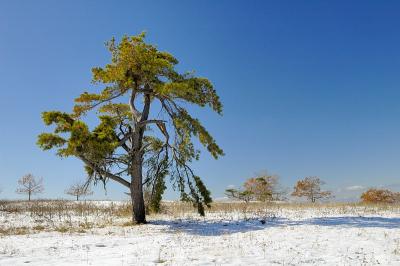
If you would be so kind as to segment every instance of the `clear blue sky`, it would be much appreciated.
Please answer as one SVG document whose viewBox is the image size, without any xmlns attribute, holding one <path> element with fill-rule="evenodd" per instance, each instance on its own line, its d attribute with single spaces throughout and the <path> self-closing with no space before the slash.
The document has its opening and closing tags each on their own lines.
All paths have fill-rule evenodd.
<svg viewBox="0 0 400 266">
<path fill-rule="evenodd" d="M 28 172 L 45 179 L 46 191 L 41 197 L 63 197 L 64 188 L 73 181 L 84 177 L 81 163 L 75 159 L 60 159 L 51 152 L 43 152 L 35 145 L 37 135 L 46 129 L 39 118 L 42 111 L 56 109 L 70 111 L 74 98 L 84 90 L 90 90 L 91 67 L 104 65 L 109 58 L 103 43 L 113 36 L 118 38 L 125 34 L 136 34 L 145 29 L 148 33 L 148 41 L 173 54 L 180 60 L 180 70 L 192 70 L 212 80 L 224 104 L 224 116 L 220 117 L 207 111 L 197 113 L 225 151 L 226 156 L 216 162 L 204 151 L 201 161 L 194 165 L 195 170 L 202 176 L 216 198 L 221 197 L 227 185 L 240 185 L 244 179 L 263 169 L 280 175 L 283 184 L 290 188 L 298 178 L 316 174 L 326 181 L 329 188 L 343 191 L 350 186 L 389 186 L 398 190 L 400 182 L 400 3 L 396 1 L 117 1 L 0 1 L 0 109 L 1 115 L 0 146 L 0 187 L 4 188 L 0 197 L 17 198 L 15 191 L 17 179 Z M 106 197 L 100 185 L 96 190 L 96 198 L 123 198 L 121 187 L 110 184 Z M 175 194 L 169 191 L 166 197 L 173 198 Z"/>
</svg>

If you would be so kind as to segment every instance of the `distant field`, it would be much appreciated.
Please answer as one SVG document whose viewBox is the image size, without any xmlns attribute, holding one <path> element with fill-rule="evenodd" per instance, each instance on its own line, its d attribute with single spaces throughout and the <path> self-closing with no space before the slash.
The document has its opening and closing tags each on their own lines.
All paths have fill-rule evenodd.
<svg viewBox="0 0 400 266">
<path fill-rule="evenodd" d="M 247 205 L 242 203 L 215 203 L 207 213 L 205 218 L 198 216 L 190 204 L 163 202 L 162 213 L 148 215 L 148 225 L 132 226 L 130 222 L 130 206 L 128 202 L 115 202 L 93 201 L 84 202 L 62 201 L 35 201 L 30 203 L 17 201 L 0 202 L 0 265 L 209 265 L 378 265 L 400 265 L 400 205 L 322 204 L 293 204 L 283 203 L 275 204 L 251 203 Z"/>
</svg>

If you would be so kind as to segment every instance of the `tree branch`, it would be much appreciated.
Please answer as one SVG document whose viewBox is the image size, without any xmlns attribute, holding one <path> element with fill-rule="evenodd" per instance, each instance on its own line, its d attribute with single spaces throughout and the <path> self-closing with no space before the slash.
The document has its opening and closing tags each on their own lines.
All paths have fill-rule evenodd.
<svg viewBox="0 0 400 266">
<path fill-rule="evenodd" d="M 95 171 L 102 175 L 106 176 L 106 177 L 111 179 L 129 188 L 131 184 L 129 182 L 122 178 L 99 168 L 96 164 L 92 163 L 92 162 L 81 155 L 78 156 L 78 157 L 91 168 Z"/>
<path fill-rule="evenodd" d="M 136 93 L 136 89 L 132 89 L 131 98 L 130 96 L 129 105 L 131 110 L 132 116 L 133 121 L 139 121 L 141 117 L 141 116 L 140 112 L 136 109 L 135 104 Z"/>
<path fill-rule="evenodd" d="M 153 123 L 154 124 L 164 123 L 167 121 L 163 120 L 159 120 L 151 119 L 152 120 L 147 120 L 139 122 L 137 125 L 139 127 L 144 126 L 144 125 Z"/>
<path fill-rule="evenodd" d="M 126 91 L 127 90 L 122 90 L 122 91 L 118 93 L 115 95 L 103 100 L 101 100 L 96 103 L 91 105 L 90 108 L 91 109 L 92 109 L 103 103 L 107 102 L 119 97 L 119 96 L 123 95 Z"/>
</svg>

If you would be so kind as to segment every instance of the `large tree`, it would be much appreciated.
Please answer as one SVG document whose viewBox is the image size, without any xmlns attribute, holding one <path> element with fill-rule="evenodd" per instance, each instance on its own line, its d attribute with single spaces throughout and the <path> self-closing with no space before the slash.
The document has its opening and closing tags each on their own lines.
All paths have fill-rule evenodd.
<svg viewBox="0 0 400 266">
<path fill-rule="evenodd" d="M 133 37 L 124 36 L 118 44 L 114 38 L 106 44 L 111 54 L 111 62 L 104 67 L 96 67 L 92 69 L 94 83 L 101 87 L 101 92 L 95 93 L 85 92 L 75 99 L 75 105 L 72 113 L 53 111 L 43 113 L 42 117 L 46 125 L 55 124 L 54 133 L 39 134 L 38 145 L 45 150 L 56 148 L 59 156 L 74 156 L 82 160 L 91 180 L 106 182 L 111 179 L 129 189 L 133 206 L 133 221 L 137 223 L 146 223 L 143 195 L 143 186 L 151 189 L 151 205 L 157 208 L 165 188 L 165 177 L 169 176 L 174 188 L 179 189 L 182 200 L 193 202 L 200 214 L 204 216 L 204 205 L 209 207 L 211 202 L 210 193 L 201 180 L 190 167 L 191 161 L 199 159 L 199 151 L 192 142 L 195 136 L 216 159 L 224 153 L 198 119 L 191 116 L 187 107 L 189 103 L 202 107 L 208 106 L 218 114 L 222 114 L 222 105 L 211 82 L 205 78 L 195 76 L 193 72 L 179 73 L 175 67 L 179 61 L 169 53 L 161 51 L 144 41 L 145 33 Z M 92 131 L 82 120 L 86 112 L 96 109 L 100 122 Z"/>
</svg>

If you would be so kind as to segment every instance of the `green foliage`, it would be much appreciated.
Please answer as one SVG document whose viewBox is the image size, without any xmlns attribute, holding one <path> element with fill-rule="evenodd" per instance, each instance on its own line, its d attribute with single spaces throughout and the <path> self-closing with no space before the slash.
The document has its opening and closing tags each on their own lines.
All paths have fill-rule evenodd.
<svg viewBox="0 0 400 266">
<path fill-rule="evenodd" d="M 174 119 L 174 123 L 178 133 L 182 136 L 182 140 L 181 146 L 182 152 L 190 151 L 189 157 L 195 157 L 193 148 L 187 146 L 190 145 L 190 138 L 192 135 L 197 136 L 199 140 L 207 149 L 213 156 L 216 160 L 220 155 L 224 155 L 223 151 L 219 147 L 215 142 L 213 138 L 208 132 L 201 124 L 199 120 L 191 117 L 186 111 L 182 111 L 179 116 Z"/>
<path fill-rule="evenodd" d="M 196 202 L 198 209 L 199 214 L 203 216 L 205 216 L 203 202 L 207 207 L 211 208 L 210 204 L 212 201 L 210 193 L 211 192 L 207 189 L 202 181 L 199 176 L 193 176 L 197 188 L 199 193 L 202 198 L 203 199 L 200 199 Z"/>
<path fill-rule="evenodd" d="M 212 109 L 220 114 L 222 113 L 222 105 L 219 100 L 219 98 L 211 83 L 208 79 L 195 77 L 189 73 L 182 75 L 177 75 L 173 81 L 156 87 L 157 91 L 160 95 L 175 98 L 179 98 L 198 105 L 203 107 L 208 104 Z"/>
<path fill-rule="evenodd" d="M 96 162 L 101 161 L 106 156 L 113 153 L 116 148 L 117 142 L 115 131 L 116 124 L 111 117 L 105 116 L 100 116 L 100 123 L 91 133 L 88 127 L 83 121 L 75 120 L 70 116 L 64 113 L 56 112 L 44 112 L 42 116 L 43 119 L 47 125 L 55 124 L 56 126 L 54 132 L 56 133 L 43 133 L 39 135 L 37 143 L 43 150 L 47 150 L 58 147 L 57 154 L 62 157 L 73 156 L 85 156 Z M 58 134 L 62 133 L 69 133 L 69 138 L 64 138 Z"/>
<path fill-rule="evenodd" d="M 225 194 L 230 198 L 234 199 L 241 200 L 247 203 L 254 199 L 254 194 L 252 191 L 246 190 L 239 190 L 231 188 L 232 189 L 227 189 L 225 190 Z"/>
<path fill-rule="evenodd" d="M 39 135 L 38 142 L 39 146 L 44 150 L 48 150 L 53 148 L 54 147 L 59 148 L 63 146 L 67 141 L 63 138 L 55 134 L 49 133 L 43 133 Z"/>
<path fill-rule="evenodd" d="M 160 205 L 162 198 L 162 196 L 167 187 L 166 188 L 165 181 L 165 177 L 167 176 L 168 172 L 168 163 L 165 159 L 160 167 L 162 169 L 158 169 L 158 171 L 155 178 L 153 189 L 150 201 L 150 207 L 152 211 L 158 213 L 160 210 Z"/>
</svg>

